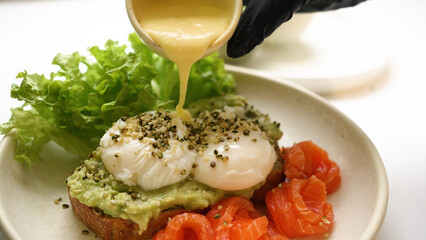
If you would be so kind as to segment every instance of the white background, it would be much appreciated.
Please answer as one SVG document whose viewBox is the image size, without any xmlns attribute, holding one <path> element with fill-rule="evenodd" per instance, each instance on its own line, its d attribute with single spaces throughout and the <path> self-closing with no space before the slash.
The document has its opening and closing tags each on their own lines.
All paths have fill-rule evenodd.
<svg viewBox="0 0 426 240">
<path fill-rule="evenodd" d="M 350 9 L 341 10 L 348 17 L 367 25 L 382 36 L 384 43 L 390 46 L 388 70 L 369 85 L 359 89 L 325 96 L 332 104 L 348 116 L 363 129 L 378 149 L 387 170 L 390 194 L 387 214 L 382 228 L 377 236 L 377 240 L 408 239 L 426 239 L 426 125 L 426 25 L 426 1 L 422 0 L 393 1 L 387 0 L 372 0 Z M 114 0 L 56 0 L 8 1 L 0 0 L 0 122 L 6 122 L 10 116 L 9 109 L 18 104 L 9 98 L 11 84 L 20 82 L 14 79 L 18 72 L 25 70 L 31 73 L 48 73 L 56 68 L 49 66 L 56 53 L 70 53 L 77 50 L 84 53 L 88 46 L 102 45 L 110 38 L 124 43 L 129 33 L 133 31 L 127 17 L 124 6 L 124 1 Z"/>
</svg>

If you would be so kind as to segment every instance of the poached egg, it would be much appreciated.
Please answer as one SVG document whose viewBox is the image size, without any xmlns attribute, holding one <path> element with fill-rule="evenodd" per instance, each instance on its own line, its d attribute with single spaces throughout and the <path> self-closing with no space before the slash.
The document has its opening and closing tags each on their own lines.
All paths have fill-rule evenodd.
<svg viewBox="0 0 426 240">
<path fill-rule="evenodd" d="M 137 186 L 146 191 L 153 190 L 179 182 L 189 178 L 214 188 L 227 191 L 235 191 L 249 188 L 265 180 L 274 165 L 277 158 L 275 151 L 266 134 L 258 125 L 245 118 L 243 107 L 226 107 L 222 109 L 209 112 L 203 112 L 191 122 L 183 121 L 176 113 L 167 111 L 147 112 L 131 118 L 123 118 L 114 123 L 101 139 L 100 144 L 102 151 L 102 161 L 109 172 L 118 180 L 130 186 Z"/>
</svg>

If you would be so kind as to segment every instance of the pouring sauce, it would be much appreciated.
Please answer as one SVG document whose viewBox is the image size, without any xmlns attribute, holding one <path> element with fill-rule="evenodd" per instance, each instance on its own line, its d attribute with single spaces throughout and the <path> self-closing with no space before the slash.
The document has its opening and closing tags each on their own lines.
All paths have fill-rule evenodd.
<svg viewBox="0 0 426 240">
<path fill-rule="evenodd" d="M 165 54 L 171 61 L 175 62 L 178 68 L 180 81 L 180 96 L 176 111 L 182 118 L 187 119 L 191 118 L 189 114 L 183 108 L 185 101 L 188 82 L 191 66 L 197 61 L 203 57 L 208 47 L 226 31 L 231 22 L 233 15 L 233 1 L 229 0 L 140 0 L 134 2 L 135 13 L 140 25 L 163 50 Z"/>
</svg>

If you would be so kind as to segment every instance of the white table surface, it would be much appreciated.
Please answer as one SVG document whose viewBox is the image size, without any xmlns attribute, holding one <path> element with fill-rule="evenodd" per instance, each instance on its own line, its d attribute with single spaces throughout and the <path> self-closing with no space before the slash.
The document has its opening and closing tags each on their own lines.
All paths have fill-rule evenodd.
<svg viewBox="0 0 426 240">
<path fill-rule="evenodd" d="M 426 0 L 391 1 L 373 0 L 350 9 L 340 11 L 355 20 L 367 25 L 382 36 L 390 47 L 389 70 L 369 85 L 353 91 L 325 96 L 332 104 L 348 116 L 363 129 L 378 149 L 386 168 L 389 180 L 389 201 L 387 214 L 383 225 L 377 237 L 378 240 L 405 239 L 426 239 L 426 150 L 426 48 Z M 108 38 L 125 42 L 129 33 L 133 31 L 127 17 L 123 1 L 115 0 L 44 0 L 8 1 L 0 0 L 0 122 L 6 122 L 10 116 L 9 109 L 18 104 L 9 98 L 11 83 L 19 83 L 15 78 L 18 72 L 25 70 L 29 72 L 48 73 L 54 69 L 50 64 L 57 52 L 70 53 L 76 51 L 85 52 L 88 46 L 103 45 Z"/>
</svg>

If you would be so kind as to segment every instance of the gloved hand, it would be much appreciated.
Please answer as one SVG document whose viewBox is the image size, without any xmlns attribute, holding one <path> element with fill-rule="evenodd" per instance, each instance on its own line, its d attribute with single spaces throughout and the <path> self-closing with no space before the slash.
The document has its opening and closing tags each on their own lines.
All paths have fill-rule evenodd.
<svg viewBox="0 0 426 240">
<path fill-rule="evenodd" d="M 354 6 L 366 0 L 244 0 L 244 4 L 246 8 L 242 15 L 235 32 L 231 39 L 229 41 L 227 47 L 227 53 L 229 57 L 235 58 L 240 57 L 250 52 L 253 48 L 262 43 L 264 39 L 270 35 L 283 23 L 291 19 L 294 12 L 311 12 L 331 10 L 345 7 Z"/>
</svg>

